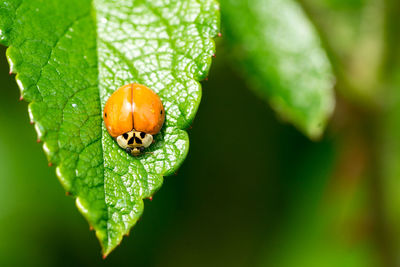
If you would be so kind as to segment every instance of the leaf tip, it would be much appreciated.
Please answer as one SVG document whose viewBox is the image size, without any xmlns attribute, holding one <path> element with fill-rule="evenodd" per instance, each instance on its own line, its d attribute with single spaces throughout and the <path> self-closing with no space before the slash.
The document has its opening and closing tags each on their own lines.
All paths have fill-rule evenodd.
<svg viewBox="0 0 400 267">
<path fill-rule="evenodd" d="M 115 247 L 119 245 L 118 243 L 116 246 L 108 247 L 107 248 L 103 246 L 102 251 L 102 259 L 105 260 L 108 256 L 115 248 Z"/>
</svg>

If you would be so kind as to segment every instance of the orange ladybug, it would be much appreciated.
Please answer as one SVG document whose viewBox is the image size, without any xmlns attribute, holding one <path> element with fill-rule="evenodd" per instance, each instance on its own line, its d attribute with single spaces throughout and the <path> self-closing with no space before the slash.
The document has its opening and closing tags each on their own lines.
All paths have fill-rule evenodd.
<svg viewBox="0 0 400 267">
<path fill-rule="evenodd" d="M 162 103 L 158 95 L 153 91 L 144 85 L 132 83 L 121 87 L 113 93 L 107 101 L 104 109 L 103 116 L 107 131 L 117 141 L 118 145 L 131 154 L 135 156 L 140 154 L 153 142 L 153 135 L 157 134 L 163 125 L 165 118 L 165 111 Z"/>
</svg>

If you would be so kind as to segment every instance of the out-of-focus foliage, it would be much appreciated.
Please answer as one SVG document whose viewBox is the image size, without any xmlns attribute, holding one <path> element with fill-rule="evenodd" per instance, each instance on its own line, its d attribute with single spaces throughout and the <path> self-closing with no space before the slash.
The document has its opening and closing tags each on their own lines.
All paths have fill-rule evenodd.
<svg viewBox="0 0 400 267">
<path fill-rule="evenodd" d="M 286 213 L 282 225 L 279 226 L 280 234 L 272 237 L 273 242 L 267 241 L 261 266 L 275 266 L 279 267 L 294 266 L 307 267 L 366 266 L 380 266 L 380 256 L 377 250 L 374 229 L 376 223 L 373 214 L 374 205 L 372 204 L 371 193 L 368 187 L 368 180 L 364 173 L 359 173 L 357 160 L 360 160 L 358 143 L 351 146 L 341 146 L 340 143 L 349 142 L 343 136 L 332 142 L 324 142 L 303 152 L 301 158 L 295 167 L 296 171 L 290 179 L 290 185 L 286 194 L 282 197 L 287 197 L 285 209 Z M 354 165 L 347 162 L 351 159 L 355 159 Z M 343 157 L 338 160 L 339 154 Z"/>
<path fill-rule="evenodd" d="M 384 1 L 366 0 L 353 0 L 349 1 L 331 0 L 300 0 L 318 27 L 329 53 L 338 77 L 338 84 L 337 88 L 341 95 L 360 105 L 367 106 L 372 106 L 377 104 L 381 95 L 380 89 L 384 86 L 381 82 L 382 62 L 384 55 L 385 41 L 384 37 L 385 33 L 385 6 Z"/>
<path fill-rule="evenodd" d="M 292 0 L 221 0 L 224 31 L 225 36 L 232 47 L 233 54 L 237 59 L 237 64 L 241 66 L 247 80 L 249 80 L 260 96 L 266 99 L 281 116 L 295 125 L 312 138 L 318 138 L 322 134 L 328 119 L 333 112 L 334 104 L 333 88 L 334 78 L 328 59 L 316 31 L 299 4 Z"/>
<path fill-rule="evenodd" d="M 373 203 L 377 223 L 376 228 L 378 244 L 376 246 L 380 252 L 382 261 L 387 266 L 395 266 L 399 265 L 400 239 L 400 171 L 399 167 L 400 155 L 400 96 L 399 92 L 400 84 L 400 31 L 398 24 L 400 9 L 400 2 L 392 0 L 382 1 L 367 0 L 346 2 L 329 0 L 320 1 L 316 0 L 302 0 L 311 15 L 319 26 L 330 49 L 334 64 L 340 75 L 338 90 L 348 101 L 367 110 L 361 117 L 364 121 L 363 130 L 356 139 L 367 138 L 370 160 L 365 167 L 366 175 L 375 177 L 371 182 L 373 197 Z"/>
<path fill-rule="evenodd" d="M 389 1 L 391 4 L 388 9 L 390 15 L 387 19 L 387 33 L 388 40 L 387 47 L 392 48 L 387 55 L 387 62 L 385 75 L 390 79 L 389 85 L 386 90 L 386 112 L 382 114 L 380 127 L 382 127 L 382 132 L 380 136 L 381 153 L 380 164 L 382 167 L 382 188 L 384 205 L 385 223 L 389 226 L 387 232 L 391 235 L 395 254 L 399 256 L 400 250 L 400 164 L 400 44 L 400 30 L 397 24 L 400 12 L 400 4 L 396 1 Z M 399 257 L 395 258 L 400 262 Z"/>
</svg>

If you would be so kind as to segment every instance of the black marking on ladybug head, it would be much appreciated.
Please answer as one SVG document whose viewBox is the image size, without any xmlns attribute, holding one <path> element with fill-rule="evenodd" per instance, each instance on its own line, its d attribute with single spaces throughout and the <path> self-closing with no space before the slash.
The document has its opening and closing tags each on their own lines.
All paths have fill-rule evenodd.
<svg viewBox="0 0 400 267">
<path fill-rule="evenodd" d="M 144 138 L 146 134 L 143 132 L 141 132 L 140 135 L 141 138 Z"/>
<path fill-rule="evenodd" d="M 129 135 L 128 134 L 128 133 L 124 133 L 123 136 L 123 137 L 126 141 Z"/>
<path fill-rule="evenodd" d="M 135 142 L 138 144 L 142 144 L 142 140 L 140 138 L 136 137 L 135 138 Z"/>
<path fill-rule="evenodd" d="M 134 143 L 134 137 L 131 137 L 128 142 L 128 145 L 130 145 Z"/>
</svg>

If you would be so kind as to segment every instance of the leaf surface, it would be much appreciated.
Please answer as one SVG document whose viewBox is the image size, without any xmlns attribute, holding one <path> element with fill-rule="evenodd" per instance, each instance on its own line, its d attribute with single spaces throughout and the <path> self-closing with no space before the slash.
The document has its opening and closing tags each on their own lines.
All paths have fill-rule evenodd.
<svg viewBox="0 0 400 267">
<path fill-rule="evenodd" d="M 213 0 L 166 0 L 162 1 L 148 0 L 67 0 L 8 0 L 0 2 L 0 41 L 9 47 L 7 53 L 11 72 L 17 73 L 16 79 L 24 99 L 30 102 L 29 113 L 49 161 L 57 166 L 56 173 L 64 188 L 76 198 L 77 206 L 95 230 L 105 256 L 111 252 L 141 216 L 143 209 L 143 199 L 151 197 L 162 185 L 163 177 L 174 173 L 188 153 L 189 141 L 185 129 L 193 120 L 201 98 L 201 87 L 198 81 L 206 78 L 215 48 L 212 38 L 217 34 L 219 25 L 218 4 Z M 102 110 L 109 96 L 119 87 L 132 82 L 144 84 L 158 93 L 166 109 L 166 122 L 150 148 L 151 153 L 135 158 L 124 152 L 108 134 L 102 120 Z"/>
<path fill-rule="evenodd" d="M 305 133 L 312 138 L 318 138 L 323 132 L 325 125 L 333 110 L 334 106 L 333 84 L 334 78 L 329 61 L 316 31 L 307 18 L 301 7 L 293 0 L 221 0 L 224 35 L 246 77 L 259 95 L 268 101 L 278 114 L 296 126 Z"/>
</svg>

